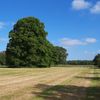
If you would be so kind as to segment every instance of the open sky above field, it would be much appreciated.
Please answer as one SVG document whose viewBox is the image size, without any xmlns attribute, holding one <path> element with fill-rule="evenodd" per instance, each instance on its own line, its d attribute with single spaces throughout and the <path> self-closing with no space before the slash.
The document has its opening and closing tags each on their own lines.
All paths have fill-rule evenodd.
<svg viewBox="0 0 100 100">
<path fill-rule="evenodd" d="M 39 18 L 45 25 L 45 29 L 48 33 L 48 34 L 47 38 L 55 45 L 57 45 L 62 46 L 67 49 L 69 54 L 68 59 L 81 59 L 81 60 L 85 59 L 90 60 L 88 59 L 93 59 L 96 54 L 99 53 L 100 53 L 100 0 L 0 0 L 0 51 L 6 50 L 6 46 L 9 39 L 8 38 L 9 31 L 13 28 L 14 22 L 15 24 L 17 20 L 24 17 L 33 16 Z"/>
</svg>

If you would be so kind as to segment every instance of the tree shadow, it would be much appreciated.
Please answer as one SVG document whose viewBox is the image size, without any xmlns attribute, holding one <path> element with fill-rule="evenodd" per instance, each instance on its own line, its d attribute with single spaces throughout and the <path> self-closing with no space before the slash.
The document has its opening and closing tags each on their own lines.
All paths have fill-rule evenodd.
<svg viewBox="0 0 100 100">
<path fill-rule="evenodd" d="M 100 77 L 85 77 L 77 76 L 74 78 L 78 78 L 82 79 L 82 78 L 95 81 L 96 79 L 96 81 L 100 81 Z"/>
<path fill-rule="evenodd" d="M 100 74 L 99 72 L 95 72 L 97 73 L 89 73 L 87 74 L 91 74 L 94 75 L 92 74 L 96 75 Z"/>
<path fill-rule="evenodd" d="M 44 100 L 100 100 L 100 87 L 85 87 L 70 85 L 56 85 L 56 86 L 41 84 L 39 84 L 34 87 L 38 89 L 41 91 L 35 91 L 34 93 L 34 91 L 31 93 L 36 95 L 36 97 L 39 97 L 43 99 Z"/>
</svg>

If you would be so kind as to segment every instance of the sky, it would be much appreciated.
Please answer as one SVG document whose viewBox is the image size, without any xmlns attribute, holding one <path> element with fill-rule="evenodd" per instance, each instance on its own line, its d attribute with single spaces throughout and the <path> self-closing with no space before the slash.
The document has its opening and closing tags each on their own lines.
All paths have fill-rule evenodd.
<svg viewBox="0 0 100 100">
<path fill-rule="evenodd" d="M 0 0 L 0 51 L 5 51 L 6 49 L 7 44 L 9 41 L 9 31 L 13 29 L 13 25 L 20 19 L 24 17 L 34 16 L 35 17 L 40 19 L 45 25 L 45 29 L 48 33 L 47 39 L 56 46 L 60 46 L 65 47 L 69 55 L 68 56 L 68 60 L 92 60 L 97 53 L 100 53 L 100 0 Z"/>
</svg>

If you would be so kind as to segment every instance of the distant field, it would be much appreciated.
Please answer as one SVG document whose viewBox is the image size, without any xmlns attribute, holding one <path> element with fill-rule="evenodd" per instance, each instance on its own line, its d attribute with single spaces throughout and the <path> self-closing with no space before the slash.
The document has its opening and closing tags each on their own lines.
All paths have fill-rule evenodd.
<svg viewBox="0 0 100 100">
<path fill-rule="evenodd" d="M 91 66 L 92 67 L 80 66 L 68 66 L 64 67 L 60 67 L 42 68 L 13 68 L 15 69 L 9 68 L 0 68 L 0 100 L 100 100 L 100 69 L 95 69 Z"/>
</svg>

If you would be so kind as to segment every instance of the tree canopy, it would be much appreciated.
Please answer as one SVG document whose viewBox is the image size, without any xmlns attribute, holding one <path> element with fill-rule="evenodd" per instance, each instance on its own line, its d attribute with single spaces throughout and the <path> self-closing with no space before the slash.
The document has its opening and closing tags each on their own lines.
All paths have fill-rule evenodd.
<svg viewBox="0 0 100 100">
<path fill-rule="evenodd" d="M 17 21 L 13 28 L 9 33 L 9 43 L 7 44 L 6 55 L 6 62 L 8 66 L 16 67 L 25 66 L 34 66 L 32 65 L 43 67 L 47 67 L 53 64 L 65 63 L 66 61 L 67 54 L 65 49 L 61 47 L 56 47 L 48 41 L 46 37 L 48 34 L 45 30 L 44 22 L 43 24 L 39 19 L 32 17 L 26 17 L 28 18 L 23 18 Z"/>
</svg>

